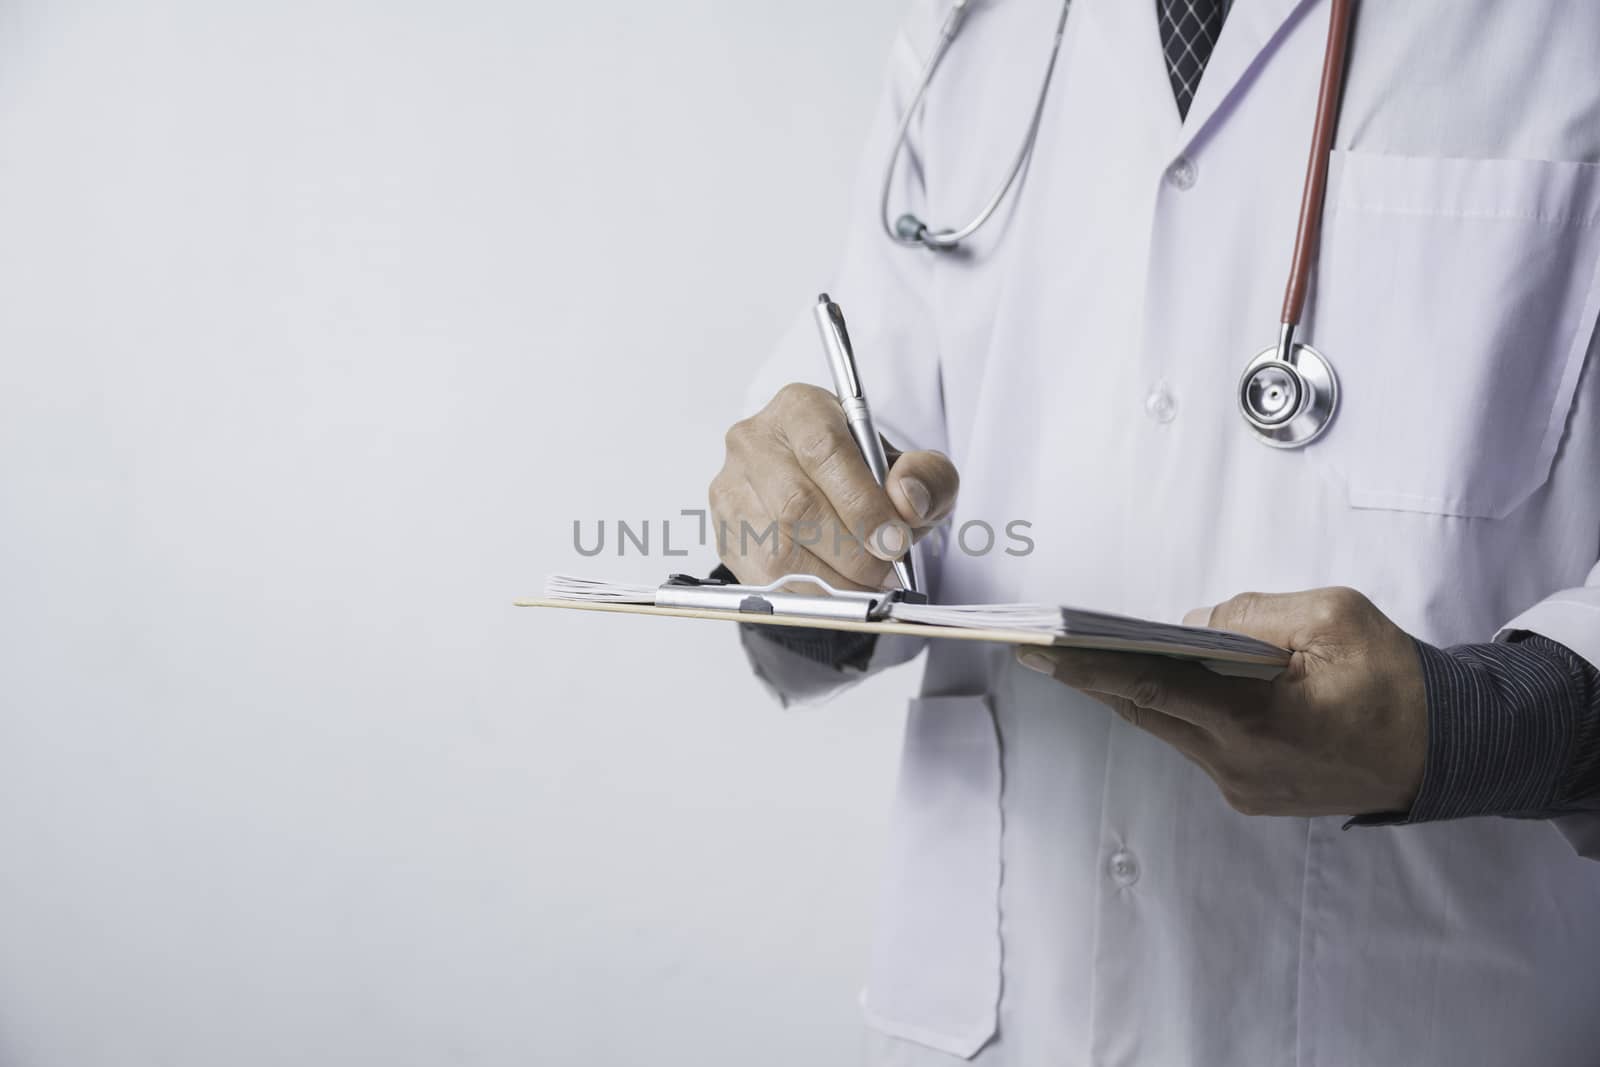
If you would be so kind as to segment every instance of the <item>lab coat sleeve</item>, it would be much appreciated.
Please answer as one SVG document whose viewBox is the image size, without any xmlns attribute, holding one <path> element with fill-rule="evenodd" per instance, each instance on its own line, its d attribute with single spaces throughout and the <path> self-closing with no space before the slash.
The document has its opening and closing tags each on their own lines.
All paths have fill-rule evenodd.
<svg viewBox="0 0 1600 1067">
<path fill-rule="evenodd" d="M 1600 562 L 1589 573 L 1585 586 L 1557 592 L 1508 622 L 1496 636 L 1496 640 L 1505 640 L 1517 632 L 1537 633 L 1570 649 L 1591 664 L 1600 667 Z M 1600 812 L 1582 812 L 1554 818 L 1553 822 L 1580 854 L 1590 859 L 1600 860 Z"/>
<path fill-rule="evenodd" d="M 880 432 L 899 449 L 948 451 L 936 336 L 928 295 L 933 254 L 900 247 L 887 240 L 879 220 L 881 181 L 896 126 L 914 94 L 937 27 L 933 6 L 919 1 L 893 43 L 886 79 L 851 195 L 850 217 L 842 262 L 826 285 L 821 285 L 845 310 L 864 382 Z M 809 703 L 822 699 L 871 673 L 915 658 L 925 641 L 903 636 L 880 636 L 866 671 L 830 668 L 749 633 L 740 635 L 754 671 L 782 703 Z M 745 414 L 760 410 L 786 383 L 801 382 L 831 388 L 810 311 L 815 292 L 796 296 L 800 312 L 775 351 L 758 372 L 745 398 Z M 895 213 L 925 211 L 926 195 L 918 120 L 913 120 L 889 200 Z M 915 563 L 924 584 L 937 587 L 936 558 L 916 548 Z"/>
<path fill-rule="evenodd" d="M 928 36 L 927 19 L 913 18 L 893 44 L 887 77 L 854 184 L 844 254 L 829 283 L 796 295 L 796 320 L 755 376 L 745 399 L 746 415 L 761 409 L 785 383 L 804 382 L 832 390 L 811 311 L 816 292 L 827 291 L 844 309 L 863 380 L 880 432 L 900 449 L 946 449 L 946 435 L 934 317 L 929 297 L 934 254 L 893 244 L 883 231 L 879 215 L 881 183 L 895 129 L 919 82 Z M 918 122 L 913 121 L 890 196 L 890 213 L 927 212 Z"/>
</svg>

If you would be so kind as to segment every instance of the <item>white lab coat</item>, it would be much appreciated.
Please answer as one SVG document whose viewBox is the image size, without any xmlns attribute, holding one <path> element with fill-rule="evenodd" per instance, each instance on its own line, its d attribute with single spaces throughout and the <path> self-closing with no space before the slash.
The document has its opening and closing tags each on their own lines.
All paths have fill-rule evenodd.
<svg viewBox="0 0 1600 1067">
<path fill-rule="evenodd" d="M 1236 411 L 1235 386 L 1247 357 L 1273 342 L 1293 237 L 1328 18 L 1327 0 L 1237 0 L 1187 120 L 1180 123 L 1161 58 L 1153 0 L 1076 0 L 1034 157 L 1022 191 L 959 257 L 897 250 L 878 231 L 877 188 L 893 118 L 912 90 L 944 4 L 919 2 L 894 50 L 885 108 L 868 148 L 843 267 L 832 288 L 847 311 L 868 389 L 888 435 L 901 446 L 946 450 L 963 474 L 956 524 L 1029 520 L 1033 554 L 923 557 L 938 600 L 1070 602 L 1167 620 L 1240 591 L 1355 586 L 1410 632 L 1437 644 L 1488 641 L 1507 627 L 1541 632 L 1600 664 L 1600 357 L 1593 356 L 1600 294 L 1600 8 L 1593 0 L 1369 0 L 1361 4 L 1305 338 L 1332 358 L 1344 384 L 1344 409 L 1323 439 L 1298 452 L 1257 444 Z M 873 1062 L 926 1065 L 1286 1065 L 1589 1065 L 1600 1061 L 1600 866 L 1579 853 L 1600 848 L 1600 823 L 1498 819 L 1342 832 L 1340 819 L 1250 818 L 1231 811 L 1201 770 L 1084 697 L 1014 665 L 1009 649 L 936 641 L 908 725 L 882 911 L 863 998 Z M 1022 137 L 1058 8 L 1055 0 L 994 0 L 974 12 L 933 87 L 894 201 L 936 225 L 961 225 L 991 193 Z M 821 372 L 809 323 L 801 322 L 762 375 L 752 401 Z M 777 689 L 801 694 L 803 667 L 758 655 L 757 667 Z M 875 667 L 916 651 L 885 641 Z"/>
</svg>

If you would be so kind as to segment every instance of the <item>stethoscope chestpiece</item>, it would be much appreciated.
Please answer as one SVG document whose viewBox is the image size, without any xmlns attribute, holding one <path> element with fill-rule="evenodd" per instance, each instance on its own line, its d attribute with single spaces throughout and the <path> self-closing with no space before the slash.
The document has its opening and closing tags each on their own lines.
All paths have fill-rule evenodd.
<svg viewBox="0 0 1600 1067">
<path fill-rule="evenodd" d="M 1271 447 L 1290 449 L 1308 445 L 1325 431 L 1336 413 L 1339 396 L 1338 382 L 1330 363 L 1316 350 L 1308 345 L 1293 343 L 1286 360 L 1283 347 L 1265 348 L 1248 364 L 1239 382 L 1238 401 L 1242 415 L 1260 440 Z"/>
</svg>

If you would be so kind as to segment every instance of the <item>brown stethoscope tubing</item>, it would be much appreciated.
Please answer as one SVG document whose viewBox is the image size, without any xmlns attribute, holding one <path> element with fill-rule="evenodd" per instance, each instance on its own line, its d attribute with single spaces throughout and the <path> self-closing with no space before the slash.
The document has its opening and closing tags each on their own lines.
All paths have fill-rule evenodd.
<svg viewBox="0 0 1600 1067">
<path fill-rule="evenodd" d="M 1317 110 L 1304 186 L 1290 275 L 1286 287 L 1281 320 L 1285 325 L 1297 325 L 1303 311 L 1312 261 L 1320 233 L 1333 140 L 1340 110 L 1345 67 L 1354 9 L 1354 0 L 1333 0 L 1330 26 L 1321 78 Z"/>
<path fill-rule="evenodd" d="M 1332 0 L 1328 35 L 1294 248 L 1283 302 L 1278 345 L 1260 352 L 1248 365 L 1238 387 L 1241 412 L 1263 443 L 1283 449 L 1307 445 L 1326 429 L 1338 406 L 1338 381 L 1327 359 L 1309 345 L 1297 344 L 1294 337 L 1302 316 L 1325 209 L 1326 188 L 1334 136 L 1340 111 L 1345 70 L 1356 0 Z"/>
</svg>

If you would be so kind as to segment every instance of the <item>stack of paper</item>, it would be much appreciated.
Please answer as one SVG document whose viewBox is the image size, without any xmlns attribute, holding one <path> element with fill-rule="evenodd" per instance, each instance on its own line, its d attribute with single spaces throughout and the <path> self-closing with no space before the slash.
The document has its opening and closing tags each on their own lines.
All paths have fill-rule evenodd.
<svg viewBox="0 0 1600 1067">
<path fill-rule="evenodd" d="M 559 575 L 552 575 L 546 581 L 546 596 L 551 599 L 587 603 L 650 604 L 656 603 L 657 586 L 638 585 Z"/>
<path fill-rule="evenodd" d="M 1179 646 L 1208 652 L 1260 655 L 1282 654 L 1282 649 L 1254 638 L 1226 631 L 1154 622 L 1115 614 L 1076 608 L 1029 604 L 953 605 L 896 604 L 890 610 L 891 617 L 900 621 L 961 628 L 1034 631 L 1084 640 Z"/>
<path fill-rule="evenodd" d="M 1281 666 L 1289 660 L 1288 651 L 1238 633 L 1149 621 L 1106 612 L 1039 604 L 948 605 L 891 603 L 885 618 L 870 614 L 857 594 L 822 599 L 774 593 L 769 587 L 724 587 L 712 582 L 703 587 L 713 593 L 713 602 L 700 601 L 688 613 L 681 607 L 660 607 L 663 588 L 555 575 L 546 582 L 546 600 L 533 604 L 735 618 L 768 624 L 905 632 L 905 626 L 943 629 L 947 636 L 992 641 L 1027 642 L 1031 634 L 1037 643 L 1131 651 Z M 749 601 L 763 596 L 777 607 L 753 616 L 742 613 Z M 812 613 L 811 606 L 822 602 L 840 607 L 840 612 Z M 726 590 L 727 606 L 715 603 L 715 595 Z"/>
</svg>

